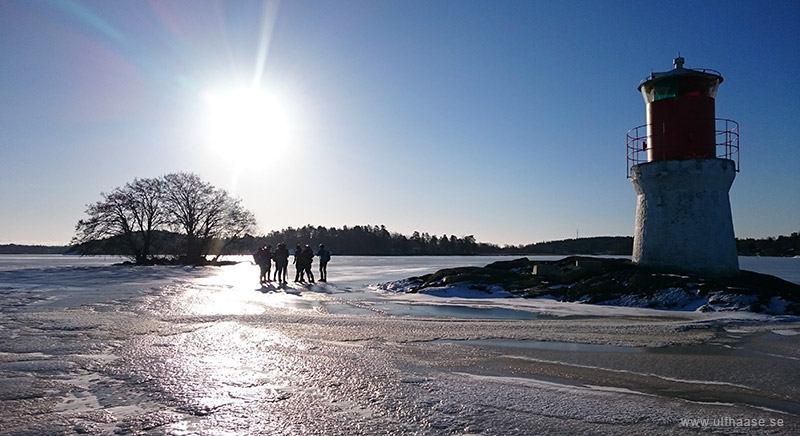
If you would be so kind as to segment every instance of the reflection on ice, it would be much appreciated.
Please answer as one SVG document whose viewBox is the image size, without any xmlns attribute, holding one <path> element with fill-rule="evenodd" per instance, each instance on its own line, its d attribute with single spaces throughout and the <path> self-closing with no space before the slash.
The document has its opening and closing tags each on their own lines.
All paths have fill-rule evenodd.
<svg viewBox="0 0 800 436">
<path fill-rule="evenodd" d="M 518 320 L 535 319 L 541 317 L 535 313 L 527 311 L 504 308 L 446 304 L 414 304 L 394 302 L 376 303 L 371 306 L 374 311 L 392 316 L 423 317 L 435 317 L 469 319 L 499 319 Z"/>
<path fill-rule="evenodd" d="M 684 434 L 680 419 L 724 414 L 737 418 L 785 418 L 787 425 L 772 434 L 797 434 L 800 429 L 800 351 L 797 320 L 749 314 L 668 313 L 656 310 L 591 306 L 554 301 L 465 295 L 441 296 L 380 292 L 365 285 L 430 272 L 444 267 L 490 263 L 497 258 L 334 258 L 328 284 L 259 287 L 257 267 L 249 264 L 206 268 L 81 266 L 0 268 L 0 434 L 332 434 L 524 434 L 534 428 L 558 434 Z"/>
<path fill-rule="evenodd" d="M 237 322 L 216 322 L 197 325 L 194 330 L 174 335 L 157 337 L 150 341 L 142 341 L 136 349 L 126 350 L 112 366 L 118 377 L 126 377 L 149 392 L 157 393 L 168 400 L 177 401 L 183 409 L 196 416 L 205 416 L 226 405 L 244 400 L 263 402 L 276 401 L 287 396 L 285 384 L 294 372 L 294 360 L 281 350 L 295 350 L 304 348 L 283 333 L 263 328 L 256 328 Z"/>
<path fill-rule="evenodd" d="M 552 341 L 531 341 L 515 340 L 493 339 L 472 339 L 455 341 L 445 340 L 440 342 L 469 346 L 480 346 L 504 348 L 520 348 L 536 350 L 566 351 L 571 352 L 606 353 L 633 353 L 642 352 L 646 349 L 639 347 L 619 346 L 603 344 L 588 344 Z"/>
</svg>

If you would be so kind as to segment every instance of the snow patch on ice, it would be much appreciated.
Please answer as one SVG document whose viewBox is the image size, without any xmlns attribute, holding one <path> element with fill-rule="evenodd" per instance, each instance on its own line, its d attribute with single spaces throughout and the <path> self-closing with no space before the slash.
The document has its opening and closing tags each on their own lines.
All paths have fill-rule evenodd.
<svg viewBox="0 0 800 436">
<path fill-rule="evenodd" d="M 404 293 L 408 292 L 414 288 L 414 287 L 419 285 L 419 282 L 406 279 L 393 281 L 380 283 L 369 285 L 367 288 L 376 291 L 380 291 L 392 293 Z"/>
<path fill-rule="evenodd" d="M 485 286 L 482 290 L 472 283 L 464 282 L 454 284 L 428 287 L 419 290 L 415 293 L 437 297 L 452 298 L 503 298 L 516 297 L 513 294 L 505 290 L 502 286 L 496 285 Z M 407 280 L 399 280 L 395 281 L 375 284 L 368 287 L 373 290 L 394 293 L 410 293 L 420 285 L 419 281 Z"/>
<path fill-rule="evenodd" d="M 800 331 L 792 329 L 781 329 L 779 330 L 772 330 L 772 334 L 773 333 L 783 336 L 793 336 L 800 335 Z"/>
<path fill-rule="evenodd" d="M 588 388 L 596 391 L 600 391 L 616 393 L 629 394 L 636 395 L 655 396 L 657 395 L 642 392 L 624 388 L 606 386 L 594 385 L 590 385 L 582 385 Z"/>
<path fill-rule="evenodd" d="M 417 293 L 439 297 L 458 298 L 498 298 L 513 297 L 513 295 L 500 286 L 494 285 L 487 287 L 485 291 L 473 288 L 469 283 L 460 283 L 459 284 L 449 285 L 438 287 L 433 287 L 422 289 Z"/>
<path fill-rule="evenodd" d="M 757 297 L 750 295 L 732 294 L 721 291 L 713 292 L 708 295 L 708 305 L 716 311 L 737 310 L 749 310 L 752 305 L 757 301 Z"/>
<path fill-rule="evenodd" d="M 456 297 L 459 304 L 471 304 L 516 310 L 525 310 L 550 316 L 559 317 L 582 316 L 613 317 L 662 317 L 666 314 L 662 309 L 631 306 L 616 306 L 562 301 L 550 295 L 533 298 L 508 298 L 508 296 L 477 294 L 473 290 L 471 295 L 460 295 Z M 745 311 L 711 311 L 707 312 L 697 311 L 670 311 L 669 313 L 693 321 L 690 328 L 696 328 L 695 321 L 700 323 L 707 322 L 713 325 L 724 325 L 728 322 L 739 323 L 743 321 L 762 322 L 773 320 L 789 321 L 800 320 L 800 317 L 790 317 L 769 315 Z M 438 304 L 442 303 L 442 297 L 434 294 L 416 293 L 407 293 L 397 296 L 405 300 L 421 303 Z"/>
<path fill-rule="evenodd" d="M 663 380 L 677 383 L 681 383 L 697 385 L 707 385 L 728 386 L 746 390 L 755 391 L 756 389 L 745 385 L 727 382 L 708 380 L 698 380 L 678 378 L 660 375 L 653 373 L 646 373 L 627 370 L 615 369 L 599 366 L 570 363 L 559 361 L 530 357 L 511 355 L 504 355 L 505 358 L 559 365 L 564 366 L 608 372 L 612 373 L 629 374 L 646 377 L 650 377 Z"/>
<path fill-rule="evenodd" d="M 702 312 L 732 312 L 739 311 L 743 312 L 752 311 L 758 300 L 758 296 L 738 294 L 722 291 L 712 292 L 705 296 L 701 295 L 697 289 L 673 287 L 661 291 L 651 296 L 637 295 L 625 295 L 615 299 L 604 301 L 597 304 L 626 307 L 636 307 L 689 312 L 693 311 Z M 773 297 L 764 309 L 765 313 L 775 315 L 787 315 L 788 302 L 779 297 Z M 586 302 L 589 296 L 585 296 L 578 302 Z"/>
<path fill-rule="evenodd" d="M 625 295 L 616 299 L 603 302 L 600 304 L 630 307 L 647 307 L 657 309 L 662 309 L 688 311 L 693 311 L 697 310 L 708 303 L 708 299 L 698 296 L 697 290 L 687 290 L 683 288 L 667 288 L 650 297 L 633 295 Z"/>
<path fill-rule="evenodd" d="M 780 297 L 774 296 L 770 301 L 765 311 L 769 313 L 779 314 L 783 314 L 787 313 L 787 307 L 789 303 Z"/>
</svg>

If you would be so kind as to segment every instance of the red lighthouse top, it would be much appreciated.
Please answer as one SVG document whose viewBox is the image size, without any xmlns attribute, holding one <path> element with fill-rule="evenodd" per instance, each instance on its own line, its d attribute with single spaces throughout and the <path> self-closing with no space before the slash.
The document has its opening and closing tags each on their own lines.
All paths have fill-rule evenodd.
<svg viewBox="0 0 800 436">
<path fill-rule="evenodd" d="M 638 89 L 642 94 L 646 104 L 646 112 L 647 124 L 628 131 L 628 160 L 629 166 L 645 162 L 638 154 L 646 152 L 646 162 L 670 160 L 704 159 L 721 157 L 730 158 L 733 153 L 738 151 L 738 125 L 730 120 L 716 120 L 715 115 L 715 99 L 718 87 L 723 80 L 721 74 L 715 70 L 684 68 L 684 58 L 679 56 L 673 60 L 674 69 L 666 72 L 654 72 L 639 84 Z M 719 157 L 716 150 L 717 144 L 726 146 L 725 153 Z M 717 121 L 725 122 L 723 129 L 716 129 Z M 725 136 L 720 144 L 717 138 L 721 133 Z M 639 133 L 642 128 L 646 128 L 646 136 Z"/>
<path fill-rule="evenodd" d="M 708 69 L 695 70 L 682 67 L 685 61 L 683 57 L 678 57 L 673 60 L 674 69 L 666 72 L 656 73 L 651 73 L 649 77 L 641 82 L 637 89 L 641 91 L 646 104 L 665 99 L 672 99 L 690 96 L 702 96 L 712 98 L 716 96 L 718 86 L 724 79 L 717 71 Z"/>
</svg>

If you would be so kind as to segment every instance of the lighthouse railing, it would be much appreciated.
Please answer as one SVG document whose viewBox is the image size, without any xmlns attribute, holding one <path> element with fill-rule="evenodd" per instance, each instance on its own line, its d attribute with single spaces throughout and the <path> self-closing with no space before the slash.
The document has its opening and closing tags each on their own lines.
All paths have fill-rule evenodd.
<svg viewBox="0 0 800 436">
<path fill-rule="evenodd" d="M 739 149 L 739 124 L 735 121 L 728 119 L 718 119 L 716 121 L 716 135 L 717 157 L 720 158 L 733 160 L 736 164 L 736 172 L 740 172 Z"/>
<path fill-rule="evenodd" d="M 716 149 L 716 157 L 722 159 L 729 159 L 735 162 L 736 173 L 740 171 L 739 154 L 739 126 L 737 122 L 729 119 L 720 119 L 715 119 Z M 633 166 L 648 162 L 648 125 L 644 124 L 631 129 L 626 134 L 627 168 L 626 175 L 630 179 L 630 170 Z"/>
</svg>

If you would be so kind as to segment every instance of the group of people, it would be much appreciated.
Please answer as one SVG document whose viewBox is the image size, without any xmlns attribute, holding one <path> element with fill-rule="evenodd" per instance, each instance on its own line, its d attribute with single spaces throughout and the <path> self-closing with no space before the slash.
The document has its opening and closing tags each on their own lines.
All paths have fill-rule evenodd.
<svg viewBox="0 0 800 436">
<path fill-rule="evenodd" d="M 281 284 L 287 284 L 288 261 L 290 254 L 285 243 L 279 243 L 274 251 L 271 245 L 260 247 L 253 255 L 254 261 L 260 268 L 260 284 L 263 285 L 274 280 Z M 306 277 L 311 284 L 315 282 L 312 268 L 314 252 L 309 245 L 302 247 L 298 244 L 295 248 L 293 263 L 296 269 L 295 282 L 305 283 Z M 320 244 L 316 255 L 319 259 L 319 270 L 320 274 L 319 281 L 327 283 L 327 264 L 331 257 L 330 252 L 325 248 L 324 244 Z M 274 278 L 271 278 L 271 266 L 274 261 L 275 267 Z"/>
</svg>

